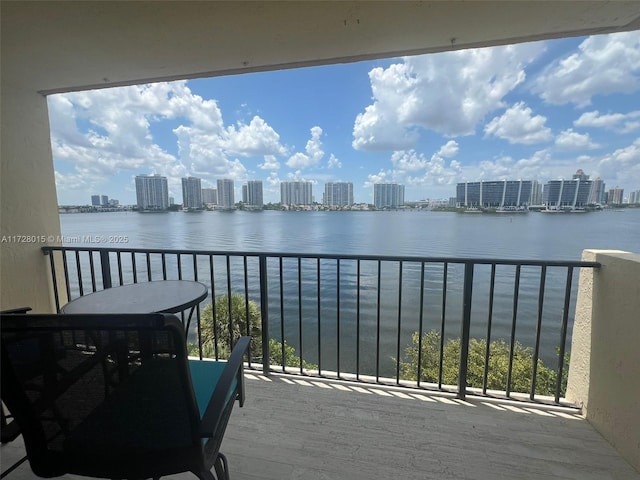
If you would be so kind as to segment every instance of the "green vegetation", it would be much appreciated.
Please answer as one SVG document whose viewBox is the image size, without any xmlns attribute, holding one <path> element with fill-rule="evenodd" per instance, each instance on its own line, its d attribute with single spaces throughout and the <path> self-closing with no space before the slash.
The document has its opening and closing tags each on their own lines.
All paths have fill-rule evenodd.
<svg viewBox="0 0 640 480">
<path fill-rule="evenodd" d="M 503 339 L 490 342 L 490 350 L 487 383 L 487 389 L 506 390 L 510 347 Z M 440 358 L 440 334 L 434 330 L 423 334 L 422 338 L 420 382 L 438 383 Z M 514 349 L 511 384 L 511 392 L 529 392 L 531 388 L 533 369 L 533 350 L 516 342 Z M 471 338 L 469 346 L 469 353 L 467 386 L 479 388 L 483 386 L 485 362 L 486 340 Z M 442 383 L 456 386 L 458 380 L 458 373 L 460 349 L 460 338 L 446 340 L 443 351 Z M 418 370 L 418 359 L 419 333 L 412 334 L 412 343 L 405 350 L 405 361 L 400 362 L 400 377 L 407 380 L 417 380 Z M 539 358 L 537 366 L 537 380 L 535 394 L 540 395 L 555 395 L 557 373 L 549 367 L 547 368 Z M 566 389 L 566 368 L 561 392 L 562 396 Z M 568 365 L 568 354 L 565 358 L 565 366 Z"/>
<path fill-rule="evenodd" d="M 249 334 L 252 338 L 250 350 L 253 360 L 262 362 L 262 345 L 261 315 L 259 306 L 255 301 L 249 300 L 247 305 L 244 295 L 236 294 L 231 294 L 231 323 L 229 316 L 229 295 L 222 295 L 215 300 L 215 322 L 214 318 L 214 309 L 212 304 L 207 305 L 201 313 L 201 333 L 203 357 L 215 358 L 215 342 L 217 338 L 219 358 L 227 358 L 230 354 L 230 337 L 234 345 L 240 336 Z M 273 339 L 269 339 L 270 363 L 274 365 L 282 365 L 283 344 Z M 295 348 L 289 345 L 284 341 L 284 357 L 286 366 L 295 367 L 300 367 L 300 358 L 296 353 Z M 191 344 L 189 348 L 191 355 L 198 355 L 198 346 Z M 303 367 L 309 369 L 317 369 L 316 365 L 303 361 Z M 214 325 L 216 325 L 217 330 L 214 334 Z"/>
</svg>

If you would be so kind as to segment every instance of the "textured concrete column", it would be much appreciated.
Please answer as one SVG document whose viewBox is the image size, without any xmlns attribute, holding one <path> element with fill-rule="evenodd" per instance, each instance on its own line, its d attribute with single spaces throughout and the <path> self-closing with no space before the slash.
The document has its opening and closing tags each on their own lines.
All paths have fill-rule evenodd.
<svg viewBox="0 0 640 480">
<path fill-rule="evenodd" d="M 37 312 L 49 312 L 53 311 L 49 281 L 48 260 L 40 250 L 43 245 L 55 243 L 60 234 L 60 228 L 51 148 L 49 123 L 46 98 L 41 94 L 7 80 L 3 78 L 1 92 L 1 121 L 0 196 L 1 207 L 0 232 L 0 310 L 22 306 L 30 306 Z"/>
<path fill-rule="evenodd" d="M 582 259 L 586 261 L 595 261 L 602 264 L 599 270 L 585 269 L 581 272 L 573 334 L 567 393 L 567 399 L 581 406 L 587 419 L 619 452 L 632 465 L 640 472 L 640 255 L 620 251 L 584 250 Z"/>
</svg>

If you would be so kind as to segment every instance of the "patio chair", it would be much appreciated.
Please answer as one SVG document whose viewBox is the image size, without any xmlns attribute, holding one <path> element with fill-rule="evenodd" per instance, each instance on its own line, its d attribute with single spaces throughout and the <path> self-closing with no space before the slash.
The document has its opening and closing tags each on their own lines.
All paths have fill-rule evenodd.
<svg viewBox="0 0 640 480">
<path fill-rule="evenodd" d="M 219 449 L 235 400 L 244 403 L 243 360 L 250 337 L 239 338 L 227 362 L 188 359 L 183 328 L 178 318 L 167 314 L 94 315 L 35 314 L 23 316 L 4 315 L 0 318 L 2 348 L 1 395 L 21 429 L 30 466 L 35 474 L 42 477 L 54 477 L 69 473 L 99 478 L 128 479 L 159 478 L 165 475 L 191 471 L 200 479 L 229 479 L 228 463 Z"/>
<path fill-rule="evenodd" d="M 0 404 L 0 439 L 2 444 L 10 442 L 16 439 L 21 434 L 17 422 L 13 421 L 13 415 L 9 412 L 5 412 L 5 404 Z M 25 314 L 33 309 L 30 307 L 19 307 L 0 311 L 0 314 Z"/>
</svg>

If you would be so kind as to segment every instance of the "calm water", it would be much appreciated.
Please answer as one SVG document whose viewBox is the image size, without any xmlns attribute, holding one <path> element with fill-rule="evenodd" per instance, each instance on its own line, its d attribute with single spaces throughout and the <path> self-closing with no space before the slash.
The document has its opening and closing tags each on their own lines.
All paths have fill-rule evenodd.
<svg viewBox="0 0 640 480">
<path fill-rule="evenodd" d="M 103 235 L 127 236 L 128 243 L 108 243 L 100 246 L 117 247 L 220 250 L 270 252 L 438 256 L 579 260 L 583 248 L 616 249 L 640 252 L 640 209 L 627 209 L 623 211 L 607 211 L 582 214 L 468 214 L 410 211 L 372 212 L 283 212 L 273 211 L 251 212 L 220 212 L 148 214 L 128 213 L 66 214 L 60 216 L 63 235 L 71 237 Z"/>
<path fill-rule="evenodd" d="M 67 237 L 112 236 L 128 241 L 90 246 L 265 252 L 394 255 L 445 257 L 488 257 L 510 259 L 579 260 L 584 249 L 615 249 L 640 252 L 640 208 L 621 211 L 608 211 L 583 214 L 463 214 L 412 211 L 382 212 L 220 212 L 148 214 L 129 213 L 61 214 L 62 234 Z M 284 266 L 284 296 L 288 299 L 280 310 L 278 281 L 269 284 L 270 333 L 280 340 L 283 327 L 287 343 L 299 349 L 301 329 L 305 360 L 317 363 L 318 353 L 317 289 L 315 263 L 304 264 L 302 287 L 304 328 L 299 328 L 297 264 L 294 260 Z M 397 342 L 408 345 L 413 332 L 419 330 L 420 264 L 406 263 L 403 270 L 401 328 L 398 327 L 398 266 L 385 267 L 381 292 L 381 372 L 392 375 Z M 341 271 L 341 295 L 339 308 L 332 293 L 335 289 L 335 266 L 324 269 L 322 276 L 322 288 L 329 300 L 322 300 L 323 369 L 335 369 L 336 339 L 340 337 L 342 370 L 354 369 L 356 311 L 355 264 L 343 263 Z M 361 311 L 360 352 L 364 373 L 371 373 L 377 341 L 377 313 L 375 307 L 378 287 L 375 261 L 363 265 L 361 292 L 363 307 Z M 541 356 L 547 365 L 555 363 L 555 349 L 559 344 L 566 272 L 549 269 L 545 297 Z M 529 274 L 524 266 L 518 305 L 517 341 L 532 347 L 536 335 L 537 297 L 540 280 L 539 269 Z M 496 280 L 492 337 L 508 340 L 513 314 L 514 267 L 500 267 Z M 424 296 L 426 330 L 439 328 L 442 311 L 442 266 L 427 267 Z M 489 267 L 476 267 L 472 313 L 472 336 L 484 337 L 486 333 L 488 303 Z M 458 265 L 450 265 L 446 307 L 447 323 L 445 336 L 459 336 L 461 311 L 462 268 Z M 258 292 L 257 275 L 250 275 L 250 291 Z M 234 278 L 242 292 L 242 278 Z M 220 278 L 214 283 L 225 285 L 227 280 Z M 573 285 L 574 295 L 577 287 L 577 275 Z M 206 271 L 198 278 L 208 278 Z"/>
</svg>

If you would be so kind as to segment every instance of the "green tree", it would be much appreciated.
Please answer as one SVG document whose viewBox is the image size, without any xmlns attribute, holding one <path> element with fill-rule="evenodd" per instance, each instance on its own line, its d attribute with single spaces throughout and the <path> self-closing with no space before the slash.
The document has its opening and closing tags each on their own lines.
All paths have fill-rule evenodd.
<svg viewBox="0 0 640 480">
<path fill-rule="evenodd" d="M 258 304 L 252 300 L 246 301 L 244 296 L 240 294 L 231 294 L 231 318 L 229 314 L 229 297 L 225 294 L 215 299 L 215 319 L 213 304 L 207 305 L 201 313 L 201 335 L 203 357 L 215 358 L 215 345 L 217 340 L 219 358 L 227 358 L 230 354 L 229 340 L 231 337 L 234 345 L 240 336 L 249 334 L 252 339 L 250 348 L 253 360 L 262 361 L 263 356 L 262 345 L 261 312 Z M 282 365 L 282 343 L 270 338 L 269 343 L 271 365 Z M 285 366 L 300 367 L 300 359 L 294 348 L 284 342 Z M 313 369 L 318 367 L 303 360 L 303 368 Z M 190 354 L 198 354 L 198 345 L 190 345 Z"/>
<path fill-rule="evenodd" d="M 505 390 L 507 386 L 510 347 L 503 339 L 490 342 L 490 349 L 487 382 L 487 389 Z M 530 392 L 533 373 L 533 350 L 517 342 L 514 346 L 511 381 L 511 392 Z M 421 367 L 420 372 L 421 382 L 437 383 L 440 363 L 440 345 L 441 341 L 439 332 L 432 331 L 423 333 L 420 359 Z M 467 378 L 467 386 L 480 388 L 483 386 L 485 363 L 486 340 L 471 338 L 469 345 L 469 354 Z M 458 380 L 460 345 L 460 338 L 447 340 L 444 345 L 442 359 L 442 383 L 456 386 Z M 416 331 L 412 336 L 412 342 L 405 350 L 405 360 L 400 362 L 400 370 L 401 378 L 416 381 L 418 376 L 418 367 L 419 335 Z M 551 395 L 555 393 L 557 375 L 555 371 L 547 367 L 538 358 L 537 367 L 537 380 L 535 393 L 539 395 Z M 563 394 L 566 387 L 566 379 L 562 387 Z"/>
</svg>

